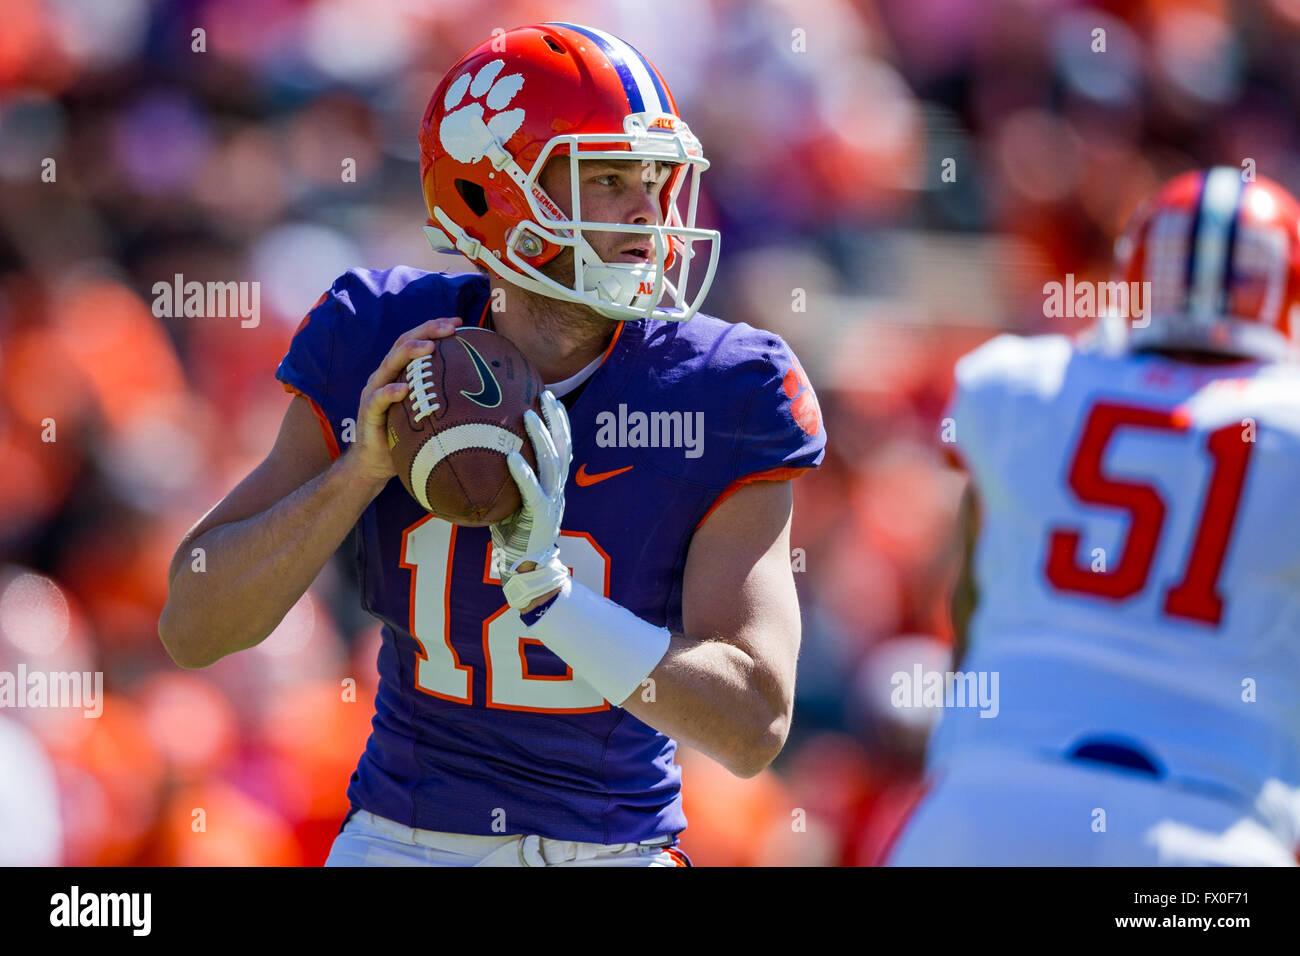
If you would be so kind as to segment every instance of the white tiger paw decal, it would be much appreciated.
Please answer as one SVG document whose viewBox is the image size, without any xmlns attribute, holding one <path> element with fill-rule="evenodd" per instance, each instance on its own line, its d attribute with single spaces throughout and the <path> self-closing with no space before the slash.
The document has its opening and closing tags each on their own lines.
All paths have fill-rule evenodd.
<svg viewBox="0 0 1300 956">
<path fill-rule="evenodd" d="M 524 77 L 517 72 L 497 79 L 505 64 L 501 58 L 484 65 L 475 77 L 465 72 L 453 82 L 445 94 L 444 107 L 447 113 L 439 128 L 441 144 L 448 154 L 462 163 L 472 164 L 480 161 L 494 141 L 505 143 L 521 126 L 525 117 L 523 108 L 505 109 L 523 86 Z M 483 99 L 482 103 L 472 101 L 460 107 L 467 91 L 474 100 Z M 484 104 L 496 113 L 484 122 Z"/>
</svg>

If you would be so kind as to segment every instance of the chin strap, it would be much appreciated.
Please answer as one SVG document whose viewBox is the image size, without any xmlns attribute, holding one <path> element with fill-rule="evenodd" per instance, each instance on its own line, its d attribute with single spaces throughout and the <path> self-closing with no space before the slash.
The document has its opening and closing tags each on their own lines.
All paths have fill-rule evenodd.
<svg viewBox="0 0 1300 956">
<path fill-rule="evenodd" d="M 649 263 L 608 264 L 599 259 L 585 238 L 579 238 L 580 246 L 574 246 L 575 256 L 584 255 L 583 293 L 550 279 L 520 257 L 514 237 L 500 258 L 483 243 L 471 237 L 439 207 L 434 207 L 432 214 L 438 225 L 426 225 L 422 228 L 433 250 L 440 253 L 461 253 L 471 260 L 484 264 L 494 274 L 512 284 L 547 297 L 581 304 L 608 318 L 623 321 L 657 318 L 666 321 L 686 321 L 696 313 L 702 293 L 684 308 L 656 306 L 666 293 L 676 302 L 679 286 L 668 279 L 666 272 Z M 704 287 L 711 284 L 718 257 L 716 240 L 713 245 Z M 656 261 L 668 262 L 667 255 L 659 257 L 660 239 L 656 238 Z M 652 291 L 646 294 L 639 291 L 643 283 L 650 283 Z M 596 263 L 587 267 L 586 260 Z"/>
</svg>

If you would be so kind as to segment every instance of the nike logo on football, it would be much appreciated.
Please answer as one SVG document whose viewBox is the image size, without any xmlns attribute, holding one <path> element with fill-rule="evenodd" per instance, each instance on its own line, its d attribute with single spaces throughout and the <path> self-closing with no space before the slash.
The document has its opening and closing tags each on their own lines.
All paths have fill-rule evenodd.
<svg viewBox="0 0 1300 956">
<path fill-rule="evenodd" d="M 462 390 L 461 394 L 466 398 L 485 408 L 494 408 L 501 404 L 502 396 L 500 388 L 488 365 L 474 347 L 463 339 L 457 336 L 456 341 L 460 342 L 466 349 L 472 360 L 480 379 L 479 389 L 475 392 Z"/>
<path fill-rule="evenodd" d="M 575 476 L 575 480 L 578 485 L 584 487 L 592 485 L 624 473 L 631 470 L 635 466 L 629 466 L 601 473 L 593 474 L 589 474 L 586 470 L 585 462 L 578 470 Z"/>
</svg>

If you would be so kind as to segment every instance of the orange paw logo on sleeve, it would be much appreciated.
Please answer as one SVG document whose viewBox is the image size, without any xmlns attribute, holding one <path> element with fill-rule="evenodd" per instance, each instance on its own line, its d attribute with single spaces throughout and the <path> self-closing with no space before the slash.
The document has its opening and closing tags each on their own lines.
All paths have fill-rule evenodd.
<svg viewBox="0 0 1300 956">
<path fill-rule="evenodd" d="M 329 293 L 327 291 L 321 295 L 304 317 L 295 331 L 295 336 L 305 328 L 306 328 L 310 321 L 312 312 L 326 301 Z"/>
<path fill-rule="evenodd" d="M 819 404 L 810 382 L 800 363 L 795 358 L 793 366 L 785 375 L 783 381 L 783 390 L 786 396 L 791 399 L 791 410 L 794 420 L 805 433 L 811 436 L 819 434 L 821 427 L 821 414 Z"/>
</svg>

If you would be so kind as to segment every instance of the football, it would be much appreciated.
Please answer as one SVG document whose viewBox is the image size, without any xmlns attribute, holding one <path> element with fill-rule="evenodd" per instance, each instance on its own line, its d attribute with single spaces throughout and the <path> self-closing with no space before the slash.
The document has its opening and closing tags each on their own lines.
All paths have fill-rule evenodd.
<svg viewBox="0 0 1300 956">
<path fill-rule="evenodd" d="M 524 413 L 529 407 L 540 413 L 540 375 L 506 337 L 482 328 L 461 328 L 451 337 L 438 340 L 435 353 L 412 360 L 404 371 L 410 388 L 404 400 L 390 406 L 387 418 L 388 445 L 399 479 L 421 506 L 450 523 L 469 526 L 485 526 L 511 516 L 523 503 L 506 461 L 509 452 L 519 451 L 532 468 L 537 461 L 524 427 Z"/>
</svg>

